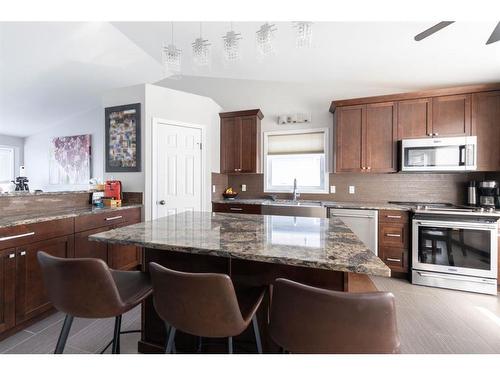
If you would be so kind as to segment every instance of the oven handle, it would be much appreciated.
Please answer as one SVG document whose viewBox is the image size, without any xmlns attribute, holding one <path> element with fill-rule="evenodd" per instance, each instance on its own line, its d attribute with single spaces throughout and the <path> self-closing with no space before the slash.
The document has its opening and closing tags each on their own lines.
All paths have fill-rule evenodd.
<svg viewBox="0 0 500 375">
<path fill-rule="evenodd" d="M 416 224 L 419 226 L 432 226 L 444 228 L 449 228 L 454 227 L 452 228 L 467 229 L 475 229 L 492 230 L 498 229 L 497 224 L 473 223 L 469 223 L 465 224 L 462 222 L 440 221 L 415 220 L 414 220 L 414 224 Z"/>
</svg>

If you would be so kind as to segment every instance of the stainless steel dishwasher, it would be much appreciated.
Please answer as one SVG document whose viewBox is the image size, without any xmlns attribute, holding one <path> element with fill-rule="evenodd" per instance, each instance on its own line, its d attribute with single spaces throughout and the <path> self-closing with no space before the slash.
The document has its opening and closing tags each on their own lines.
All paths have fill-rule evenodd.
<svg viewBox="0 0 500 375">
<path fill-rule="evenodd" d="M 343 221 L 360 240 L 371 250 L 378 256 L 378 210 L 352 209 L 328 208 L 328 218 L 337 218 Z"/>
</svg>

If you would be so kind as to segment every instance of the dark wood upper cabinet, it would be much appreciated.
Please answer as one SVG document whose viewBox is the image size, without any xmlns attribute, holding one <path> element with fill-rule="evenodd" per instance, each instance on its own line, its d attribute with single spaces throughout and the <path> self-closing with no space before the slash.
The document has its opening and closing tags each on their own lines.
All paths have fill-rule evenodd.
<svg viewBox="0 0 500 375">
<path fill-rule="evenodd" d="M 388 173 L 397 171 L 397 107 L 395 103 L 389 102 L 385 103 L 371 104 L 366 106 L 366 159 L 365 166 L 367 171 L 377 173 Z"/>
<path fill-rule="evenodd" d="M 398 139 L 419 138 L 430 136 L 432 132 L 432 100 L 427 98 L 421 99 L 398 101 L 397 117 Z"/>
<path fill-rule="evenodd" d="M 0 252 L 0 333 L 1 333 L 15 326 L 15 272 L 16 268 L 15 249 L 8 249 Z"/>
<path fill-rule="evenodd" d="M 350 106 L 338 108 L 336 112 L 336 172 L 361 172 L 364 165 L 364 157 L 363 153 L 364 143 L 364 139 L 363 135 L 365 126 L 366 106 L 361 105 L 359 106 Z"/>
<path fill-rule="evenodd" d="M 220 113 L 221 123 L 221 143 L 220 147 L 221 167 L 221 173 L 256 173 L 260 172 L 260 134 L 261 122 L 263 115 L 259 109 L 241 111 Z"/>
<path fill-rule="evenodd" d="M 471 94 L 465 94 L 463 95 L 456 95 L 436 97 L 432 99 L 432 136 L 469 136 L 471 133 Z"/>
<path fill-rule="evenodd" d="M 17 249 L 16 260 L 16 298 L 15 302 L 16 318 L 16 324 L 34 317 L 51 308 L 51 305 L 45 290 L 42 274 L 37 258 L 37 252 L 42 251 L 54 256 L 65 258 L 73 256 L 73 236 L 64 236 L 31 244 Z"/>
<path fill-rule="evenodd" d="M 493 91 L 481 93 L 473 94 L 472 99 L 472 135 L 477 136 L 478 151 L 477 152 L 477 167 L 479 171 L 500 171 L 500 154 L 499 150 L 500 140 L 500 91 Z"/>
<path fill-rule="evenodd" d="M 393 102 L 365 105 L 341 107 L 336 110 L 337 119 L 336 124 L 336 172 L 372 172 L 376 173 L 395 172 L 397 168 L 396 150 L 397 140 L 397 130 L 396 119 L 397 107 Z"/>
</svg>

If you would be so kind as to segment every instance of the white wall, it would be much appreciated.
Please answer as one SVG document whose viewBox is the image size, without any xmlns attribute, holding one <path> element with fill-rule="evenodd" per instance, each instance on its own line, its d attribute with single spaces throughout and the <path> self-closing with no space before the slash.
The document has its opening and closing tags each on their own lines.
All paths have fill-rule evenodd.
<svg viewBox="0 0 500 375">
<path fill-rule="evenodd" d="M 49 152 L 51 139 L 55 137 L 87 134 L 91 134 L 91 177 L 103 178 L 103 161 L 104 133 L 102 108 L 98 106 L 82 113 L 77 114 L 42 132 L 25 138 L 24 147 L 24 161 L 31 191 L 38 189 L 49 191 L 85 190 L 89 188 L 89 184 L 83 185 L 53 185 L 49 184 Z"/>
<path fill-rule="evenodd" d="M 19 168 L 24 162 L 24 138 L 5 135 L 0 134 L 0 146 L 6 146 L 14 148 L 14 161 L 15 167 L 14 171 L 15 177 L 19 176 Z M 0 188 L 6 191 L 14 188 L 14 184 L 4 184 L 0 186 Z"/>
<path fill-rule="evenodd" d="M 210 97 L 223 107 L 225 111 L 231 111 L 260 108 L 264 115 L 262 122 L 262 131 L 306 129 L 315 128 L 327 128 L 332 129 L 333 117 L 329 110 L 330 103 L 334 99 L 332 84 L 304 83 L 293 83 L 217 78 L 184 76 L 180 79 L 166 79 L 156 84 L 175 89 Z M 312 122 L 305 124 L 279 125 L 276 120 L 280 114 L 306 112 L 312 114 Z M 333 131 L 330 131 L 330 155 L 333 155 Z M 220 150 L 216 149 L 213 151 L 218 155 Z M 330 170 L 334 169 L 330 164 Z"/>
</svg>

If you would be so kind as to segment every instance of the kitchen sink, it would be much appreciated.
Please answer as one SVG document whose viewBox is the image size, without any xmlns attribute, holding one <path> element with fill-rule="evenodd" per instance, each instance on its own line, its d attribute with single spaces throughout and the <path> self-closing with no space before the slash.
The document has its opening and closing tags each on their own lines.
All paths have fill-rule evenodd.
<svg viewBox="0 0 500 375">
<path fill-rule="evenodd" d="M 276 200 L 270 204 L 262 205 L 262 214 L 267 215 L 290 216 L 315 217 L 326 218 L 326 209 L 320 201 L 312 201 L 304 200 L 300 201 L 286 200 Z"/>
</svg>

